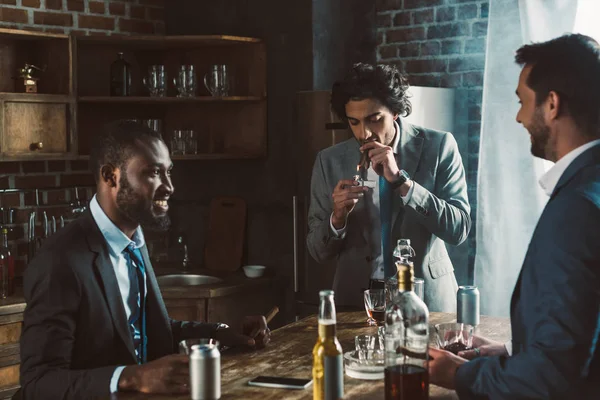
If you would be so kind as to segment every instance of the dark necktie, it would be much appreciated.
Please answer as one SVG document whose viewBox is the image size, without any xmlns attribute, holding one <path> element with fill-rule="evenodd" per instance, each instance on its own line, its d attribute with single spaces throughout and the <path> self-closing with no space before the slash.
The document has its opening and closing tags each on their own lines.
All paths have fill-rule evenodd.
<svg viewBox="0 0 600 400">
<path fill-rule="evenodd" d="M 135 350 L 139 364 L 145 363 L 147 359 L 146 349 L 147 345 L 145 307 L 145 267 L 140 250 L 136 248 L 131 244 L 122 252 L 127 262 L 130 282 L 130 290 L 128 302 L 131 310 L 131 315 L 128 322 L 134 345 Z"/>
<path fill-rule="evenodd" d="M 384 275 L 386 279 L 395 275 L 395 269 L 393 263 L 391 243 L 391 224 L 393 203 L 392 190 L 391 186 L 384 176 L 379 176 L 379 196 L 380 208 L 381 230 L 382 252 L 384 267 Z"/>
</svg>

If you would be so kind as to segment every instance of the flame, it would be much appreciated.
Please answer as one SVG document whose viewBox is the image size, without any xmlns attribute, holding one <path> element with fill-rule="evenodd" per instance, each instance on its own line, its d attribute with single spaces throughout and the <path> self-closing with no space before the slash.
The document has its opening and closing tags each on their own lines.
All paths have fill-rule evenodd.
<svg viewBox="0 0 600 400">
<path fill-rule="evenodd" d="M 360 166 L 361 168 L 360 163 L 358 166 L 357 164 L 356 171 L 359 172 L 360 170 Z"/>
</svg>

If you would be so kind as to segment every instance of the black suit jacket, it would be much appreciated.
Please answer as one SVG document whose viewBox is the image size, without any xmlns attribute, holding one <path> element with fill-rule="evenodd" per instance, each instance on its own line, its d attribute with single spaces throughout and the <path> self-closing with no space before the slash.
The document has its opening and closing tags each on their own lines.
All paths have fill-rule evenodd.
<svg viewBox="0 0 600 400">
<path fill-rule="evenodd" d="M 600 353 L 598 348 L 600 336 L 600 144 L 587 150 L 574 160 L 564 172 L 542 214 L 533 235 L 512 297 L 511 314 L 513 353 L 512 357 L 481 357 L 459 367 L 455 381 L 459 398 L 464 399 L 600 399 Z"/>
<path fill-rule="evenodd" d="M 89 211 L 47 239 L 40 251 L 24 272 L 24 294 L 27 305 L 24 315 L 23 329 L 21 337 L 21 385 L 24 399 L 79 399 L 109 396 L 111 378 L 116 366 L 136 364 L 133 342 L 128 327 L 125 312 L 114 269 L 109 257 L 108 245 Z M 169 320 L 145 246 L 142 250 L 147 273 L 147 312 L 148 361 L 176 352 L 179 341 L 191 337 L 209 337 L 214 331 L 216 325 Z"/>
</svg>

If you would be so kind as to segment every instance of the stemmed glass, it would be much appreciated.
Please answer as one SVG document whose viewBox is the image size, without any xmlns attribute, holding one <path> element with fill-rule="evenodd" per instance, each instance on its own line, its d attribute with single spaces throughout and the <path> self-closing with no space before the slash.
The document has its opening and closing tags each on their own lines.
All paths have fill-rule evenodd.
<svg viewBox="0 0 600 400">
<path fill-rule="evenodd" d="M 368 317 L 367 322 L 369 326 L 374 326 L 383 324 L 385 316 L 386 293 L 384 289 L 370 289 L 364 291 L 364 303 L 365 307 Z"/>
</svg>

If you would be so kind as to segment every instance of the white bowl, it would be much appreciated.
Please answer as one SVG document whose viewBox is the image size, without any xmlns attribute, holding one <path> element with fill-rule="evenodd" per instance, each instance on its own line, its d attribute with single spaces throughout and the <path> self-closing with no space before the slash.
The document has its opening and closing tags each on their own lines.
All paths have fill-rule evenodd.
<svg viewBox="0 0 600 400">
<path fill-rule="evenodd" d="M 255 278 L 260 277 L 264 274 L 266 267 L 261 265 L 247 265 L 243 267 L 243 268 L 245 275 L 249 278 Z"/>
</svg>

